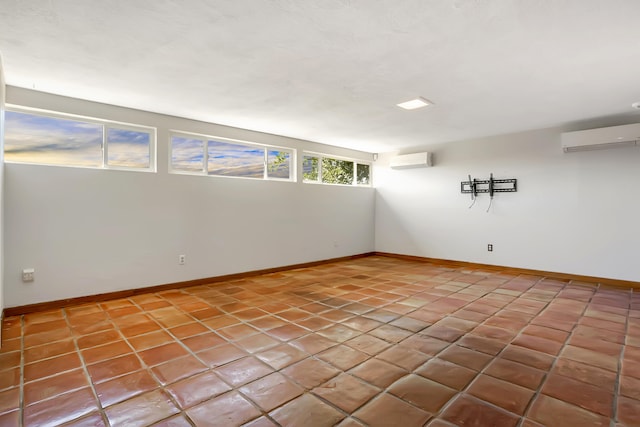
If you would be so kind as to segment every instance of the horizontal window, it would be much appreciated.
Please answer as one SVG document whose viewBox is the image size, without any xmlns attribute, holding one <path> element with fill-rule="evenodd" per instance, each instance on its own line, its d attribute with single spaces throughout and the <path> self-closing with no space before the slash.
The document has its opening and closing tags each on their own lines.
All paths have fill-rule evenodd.
<svg viewBox="0 0 640 427">
<path fill-rule="evenodd" d="M 98 168 L 108 168 L 155 171 L 155 129 L 146 127 L 66 115 L 50 112 L 25 110 L 10 108 L 5 111 L 5 144 L 4 149 L 5 161 L 10 162 Z"/>
<path fill-rule="evenodd" d="M 263 179 L 294 180 L 293 170 L 294 150 L 248 143 L 216 137 L 196 136 L 174 132 L 171 136 L 171 172 L 203 174 L 217 176 Z"/>
<path fill-rule="evenodd" d="M 371 169 L 370 164 L 354 160 L 334 158 L 329 156 L 316 154 L 306 153 L 303 156 L 303 182 L 314 183 L 369 186 L 371 183 Z"/>
</svg>

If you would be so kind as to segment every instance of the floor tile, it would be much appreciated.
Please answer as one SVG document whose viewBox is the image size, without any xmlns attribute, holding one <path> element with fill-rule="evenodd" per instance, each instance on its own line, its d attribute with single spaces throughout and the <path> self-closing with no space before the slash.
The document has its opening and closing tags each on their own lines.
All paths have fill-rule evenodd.
<svg viewBox="0 0 640 427">
<path fill-rule="evenodd" d="M 86 367 L 92 380 L 95 384 L 129 373 L 140 370 L 142 366 L 138 358 L 135 355 L 131 354 L 100 362 Z"/>
<path fill-rule="evenodd" d="M 211 332 L 202 334 L 184 339 L 182 339 L 182 343 L 193 352 L 199 352 L 208 349 L 216 347 L 228 342 L 216 334 Z"/>
<path fill-rule="evenodd" d="M 45 359 L 70 353 L 76 351 L 76 347 L 74 342 L 71 338 L 63 340 L 28 348 L 24 352 L 24 363 L 27 364 L 39 361 Z M 13 361 L 6 360 L 7 358 L 0 356 L 0 360 L 3 366 L 15 364 Z M 16 357 L 17 357 L 19 363 L 20 352 L 16 353 L 10 353 Z"/>
<path fill-rule="evenodd" d="M 208 367 L 191 355 L 173 360 L 156 366 L 149 369 L 162 385 L 166 385 L 201 372 L 205 371 Z"/>
<path fill-rule="evenodd" d="M 132 348 L 124 340 L 120 340 L 101 346 L 94 347 L 82 351 L 82 356 L 86 364 L 91 364 L 115 357 L 127 354 L 132 353 Z"/>
<path fill-rule="evenodd" d="M 588 384 L 561 375 L 551 374 L 548 377 L 541 390 L 543 394 L 547 395 L 583 408 L 590 411 L 609 417 L 611 416 L 612 405 L 613 401 L 613 390 L 605 390 L 600 387 Z"/>
<path fill-rule="evenodd" d="M 259 352 L 278 345 L 282 342 L 266 334 L 260 333 L 255 335 L 239 339 L 234 344 L 250 353 L 254 353 Z"/>
<path fill-rule="evenodd" d="M 409 373 L 405 370 L 378 359 L 371 359 L 348 371 L 352 374 L 366 381 L 375 386 L 383 389 L 387 387 L 398 379 L 408 374 Z"/>
<path fill-rule="evenodd" d="M 284 426 L 303 426 L 326 427 L 334 426 L 345 417 L 342 413 L 330 406 L 311 394 L 304 394 L 283 406 L 271 412 L 269 415 L 280 424 Z"/>
<path fill-rule="evenodd" d="M 534 401 L 527 415 L 527 417 L 545 426 L 554 427 L 579 426 L 608 427 L 610 424 L 610 419 L 554 398 L 541 394 Z"/>
<path fill-rule="evenodd" d="M 246 357 L 248 353 L 232 344 L 224 344 L 217 347 L 196 353 L 196 356 L 202 361 L 210 367 L 214 367 L 221 366 L 236 360 Z"/>
<path fill-rule="evenodd" d="M 247 357 L 230 363 L 215 369 L 215 372 L 225 381 L 232 386 L 237 387 L 267 375 L 274 371 L 269 367 L 254 357 Z"/>
<path fill-rule="evenodd" d="M 366 354 L 345 345 L 339 345 L 317 354 L 318 358 L 344 371 L 345 371 L 367 360 L 370 356 Z"/>
<path fill-rule="evenodd" d="M 322 361 L 311 358 L 309 358 L 281 370 L 282 374 L 283 373 L 300 385 L 307 389 L 311 389 L 323 383 L 339 374 L 340 370 Z"/>
<path fill-rule="evenodd" d="M 374 399 L 353 414 L 354 417 L 371 426 L 420 426 L 426 423 L 431 416 L 431 414 L 415 407 L 397 398 L 386 393 L 382 393 L 380 396 Z"/>
<path fill-rule="evenodd" d="M 445 386 L 437 382 L 422 377 L 417 375 L 407 375 L 394 383 L 389 387 L 388 392 L 405 401 L 410 403 L 419 408 L 430 413 L 437 413 L 451 398 L 457 394 L 457 390 Z"/>
<path fill-rule="evenodd" d="M 415 370 L 415 373 L 424 377 L 430 379 L 457 390 L 463 390 L 478 373 L 474 370 L 437 358 L 435 358 L 430 360 L 419 368 Z"/>
<path fill-rule="evenodd" d="M 397 346 L 393 346 L 374 357 L 378 359 L 383 360 L 398 366 L 408 371 L 412 371 L 430 358 L 430 356 L 410 348 Z"/>
<path fill-rule="evenodd" d="M 419 334 L 417 334 L 402 341 L 399 345 L 403 347 L 408 347 L 416 350 L 431 356 L 435 355 L 451 344 L 445 341 Z"/>
<path fill-rule="evenodd" d="M 364 334 L 345 342 L 346 345 L 354 349 L 365 353 L 372 356 L 381 352 L 391 346 L 392 344 L 381 339 L 367 334 Z"/>
<path fill-rule="evenodd" d="M 535 368 L 543 370 L 548 370 L 552 365 L 555 359 L 553 356 L 533 350 L 522 347 L 509 345 L 500 355 L 503 358 L 523 364 Z"/>
<path fill-rule="evenodd" d="M 487 365 L 492 358 L 489 355 L 469 349 L 455 345 L 453 345 L 441 352 L 438 357 L 448 361 L 474 370 L 479 371 Z"/>
<path fill-rule="evenodd" d="M 337 407 L 348 413 L 353 412 L 379 393 L 379 389 L 368 384 L 348 374 L 342 374 L 313 389 L 313 393 L 322 398 L 328 401 Z"/>
<path fill-rule="evenodd" d="M 159 386 L 155 379 L 145 370 L 140 370 L 99 384 L 95 384 L 95 390 L 99 400 L 103 408 L 107 407 L 125 400 L 131 397 L 153 390 Z"/>
<path fill-rule="evenodd" d="M 316 354 L 336 345 L 338 343 L 324 337 L 313 333 L 302 337 L 290 342 L 291 345 L 297 348 L 310 354 Z"/>
<path fill-rule="evenodd" d="M 45 399 L 51 398 L 64 393 L 82 388 L 89 387 L 89 383 L 83 369 L 76 369 L 72 371 L 65 372 L 42 379 L 24 384 L 23 398 L 25 405 L 29 405 Z"/>
<path fill-rule="evenodd" d="M 508 411 L 522 416 L 527 406 L 534 394 L 534 391 L 525 388 L 481 373 L 473 382 L 466 392 L 484 401 L 489 402 Z"/>
<path fill-rule="evenodd" d="M 12 411 L 19 409 L 20 405 L 20 390 L 17 386 L 16 388 L 8 389 L 0 392 L 0 414 Z"/>
<path fill-rule="evenodd" d="M 483 371 L 486 374 L 532 390 L 537 390 L 537 389 L 545 377 L 545 372 L 520 363 L 501 358 L 497 358 L 491 362 L 489 366 Z"/>
<path fill-rule="evenodd" d="M 221 380 L 217 375 L 212 372 L 208 372 L 176 382 L 166 388 L 167 392 L 171 395 L 182 409 L 187 409 L 199 403 L 226 392 L 230 391 L 231 387 Z"/>
<path fill-rule="evenodd" d="M 81 367 L 81 361 L 77 353 L 70 353 L 65 355 L 64 355 L 42 360 L 34 363 L 28 364 L 24 366 L 24 381 L 26 382 L 35 380 L 57 374 L 57 373 L 76 369 Z"/>
<path fill-rule="evenodd" d="M 623 396 L 619 396 L 617 404 L 617 420 L 629 426 L 640 425 L 640 400 L 633 399 Z"/>
<path fill-rule="evenodd" d="M 449 404 L 439 417 L 456 425 L 467 426 L 488 426 L 515 427 L 521 419 L 515 415 L 487 404 L 480 400 L 463 394 L 456 397 L 450 405 Z"/>
<path fill-rule="evenodd" d="M 283 375 L 277 372 L 243 386 L 239 389 L 243 394 L 257 404 L 263 411 L 267 412 L 297 397 L 303 393 L 304 389 L 296 385 L 290 381 Z"/>
<path fill-rule="evenodd" d="M 172 360 L 181 357 L 188 355 L 188 351 L 184 349 L 184 347 L 179 344 L 174 342 L 139 352 L 138 355 L 146 365 L 153 366 L 161 364 Z"/>
<path fill-rule="evenodd" d="M 91 412 L 98 410 L 97 402 L 89 387 L 57 396 L 53 398 L 39 402 L 24 408 L 24 425 L 59 425 L 81 417 Z"/>
<path fill-rule="evenodd" d="M 604 355 L 595 351 L 569 345 L 567 345 L 560 354 L 560 356 L 590 365 L 616 372 L 618 368 L 618 357 Z"/>
<path fill-rule="evenodd" d="M 617 377 L 617 373 L 569 359 L 562 358 L 558 358 L 554 366 L 551 371 L 551 373 L 559 374 L 585 383 L 597 386 L 603 389 L 612 392 L 614 391 Z"/>
</svg>

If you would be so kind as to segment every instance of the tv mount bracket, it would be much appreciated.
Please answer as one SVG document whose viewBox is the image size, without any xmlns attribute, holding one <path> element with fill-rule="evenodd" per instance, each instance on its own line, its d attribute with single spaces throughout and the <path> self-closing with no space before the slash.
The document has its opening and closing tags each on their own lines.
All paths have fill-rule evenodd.
<svg viewBox="0 0 640 427">
<path fill-rule="evenodd" d="M 469 175 L 469 181 L 461 181 L 461 193 L 468 194 L 472 194 L 472 198 L 481 193 L 488 193 L 493 197 L 493 193 L 504 192 L 517 192 L 517 179 L 494 179 L 491 173 L 490 179 L 486 180 L 471 179 Z"/>
</svg>

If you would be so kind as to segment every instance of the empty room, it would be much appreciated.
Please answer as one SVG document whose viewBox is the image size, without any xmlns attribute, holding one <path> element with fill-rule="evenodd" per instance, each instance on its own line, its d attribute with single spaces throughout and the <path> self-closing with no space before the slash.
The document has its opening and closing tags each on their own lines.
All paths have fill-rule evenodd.
<svg viewBox="0 0 640 427">
<path fill-rule="evenodd" d="M 65 426 L 525 427 L 640 426 L 640 226 L 640 79 L 640 2 L 633 0 L 234 0 L 44 1 L 0 0 L 0 427 Z"/>
</svg>

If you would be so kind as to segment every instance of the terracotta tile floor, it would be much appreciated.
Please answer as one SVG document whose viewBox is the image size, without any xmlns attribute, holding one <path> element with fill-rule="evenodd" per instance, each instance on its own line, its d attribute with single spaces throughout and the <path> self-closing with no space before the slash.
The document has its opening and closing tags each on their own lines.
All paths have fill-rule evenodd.
<svg viewBox="0 0 640 427">
<path fill-rule="evenodd" d="M 533 276 L 469 270 L 376 256 L 217 284 L 156 293 L 9 318 L 4 320 L 0 358 L 0 426 L 72 425 L 77 426 L 275 426 L 523 426 L 640 426 L 640 293 L 575 281 L 560 281 Z"/>
</svg>

